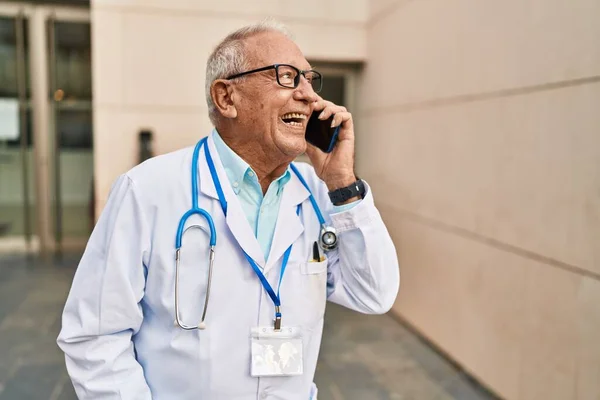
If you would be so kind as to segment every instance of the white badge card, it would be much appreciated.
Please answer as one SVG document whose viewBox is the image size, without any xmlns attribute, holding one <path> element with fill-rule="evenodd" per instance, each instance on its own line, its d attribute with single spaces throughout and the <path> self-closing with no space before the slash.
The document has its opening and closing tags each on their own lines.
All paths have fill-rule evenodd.
<svg viewBox="0 0 600 400">
<path fill-rule="evenodd" d="M 251 376 L 255 377 L 268 376 L 285 376 L 302 375 L 303 371 L 303 351 L 302 338 L 299 329 L 294 327 L 283 327 L 278 332 L 272 327 L 255 327 L 251 329 Z"/>
</svg>

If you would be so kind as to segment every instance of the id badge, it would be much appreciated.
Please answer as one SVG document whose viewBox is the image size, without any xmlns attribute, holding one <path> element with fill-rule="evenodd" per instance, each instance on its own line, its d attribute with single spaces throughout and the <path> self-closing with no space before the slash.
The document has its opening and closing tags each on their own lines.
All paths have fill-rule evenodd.
<svg viewBox="0 0 600 400">
<path fill-rule="evenodd" d="M 282 327 L 280 331 L 275 331 L 273 327 L 256 327 L 251 329 L 251 376 L 255 377 L 268 376 L 290 376 L 303 374 L 303 352 L 302 337 L 298 328 L 286 327 Z"/>
</svg>

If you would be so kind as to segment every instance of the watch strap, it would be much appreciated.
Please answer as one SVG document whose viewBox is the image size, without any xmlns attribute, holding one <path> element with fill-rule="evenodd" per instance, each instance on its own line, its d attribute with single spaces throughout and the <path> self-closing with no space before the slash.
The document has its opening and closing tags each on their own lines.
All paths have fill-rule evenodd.
<svg viewBox="0 0 600 400">
<path fill-rule="evenodd" d="M 331 201 L 334 205 L 338 205 L 352 198 L 358 196 L 363 199 L 365 194 L 366 189 L 364 183 L 360 178 L 358 180 L 346 187 L 341 188 L 331 191 L 328 193 Z"/>
</svg>

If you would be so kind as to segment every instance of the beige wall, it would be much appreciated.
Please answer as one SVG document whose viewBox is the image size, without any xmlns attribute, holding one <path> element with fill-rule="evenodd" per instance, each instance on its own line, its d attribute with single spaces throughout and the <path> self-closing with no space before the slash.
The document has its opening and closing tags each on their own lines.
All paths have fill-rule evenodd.
<svg viewBox="0 0 600 400">
<path fill-rule="evenodd" d="M 215 44 L 229 32 L 249 23 L 256 22 L 268 16 L 276 17 L 292 30 L 306 56 L 314 60 L 341 61 L 361 61 L 366 57 L 366 40 L 367 0 L 304 0 L 301 5 L 295 0 L 265 0 L 246 3 L 235 0 L 204 1 L 186 0 L 92 0 L 92 31 L 94 110 L 94 156 L 98 211 L 103 207 L 112 181 L 120 174 L 135 165 L 137 158 L 137 134 L 141 128 L 151 128 L 155 134 L 155 149 L 157 153 L 168 152 L 194 143 L 211 131 L 204 95 L 204 79 L 206 59 Z"/>
<path fill-rule="evenodd" d="M 358 157 L 361 172 L 369 181 L 399 250 L 402 284 L 394 310 L 496 392 L 509 399 L 600 399 L 600 107 L 600 3 L 596 0 L 510 0 L 506 1 L 446 0 L 372 0 L 367 30 L 367 63 L 360 90 Z"/>
</svg>

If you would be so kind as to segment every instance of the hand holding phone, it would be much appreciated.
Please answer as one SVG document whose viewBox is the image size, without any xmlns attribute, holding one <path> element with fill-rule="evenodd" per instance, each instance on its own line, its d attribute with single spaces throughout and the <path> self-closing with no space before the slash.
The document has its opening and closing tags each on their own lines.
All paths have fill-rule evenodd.
<svg viewBox="0 0 600 400">
<path fill-rule="evenodd" d="M 308 118 L 305 140 L 311 145 L 306 147 L 306 152 L 317 175 L 327 186 L 330 191 L 345 187 L 356 181 L 356 176 L 354 172 L 354 127 L 351 113 L 344 107 L 323 99 L 317 96 L 317 100 L 312 103 L 312 109 L 316 111 Z M 319 116 L 327 120 L 321 122 Z M 332 122 L 335 127 L 331 128 Z"/>
<path fill-rule="evenodd" d="M 335 127 L 331 127 L 334 115 L 331 116 L 325 120 L 321 120 L 317 117 L 322 113 L 319 111 L 314 111 L 309 119 L 306 129 L 305 140 L 309 143 L 315 146 L 325 153 L 330 153 L 333 149 L 337 140 L 340 126 Z"/>
</svg>

